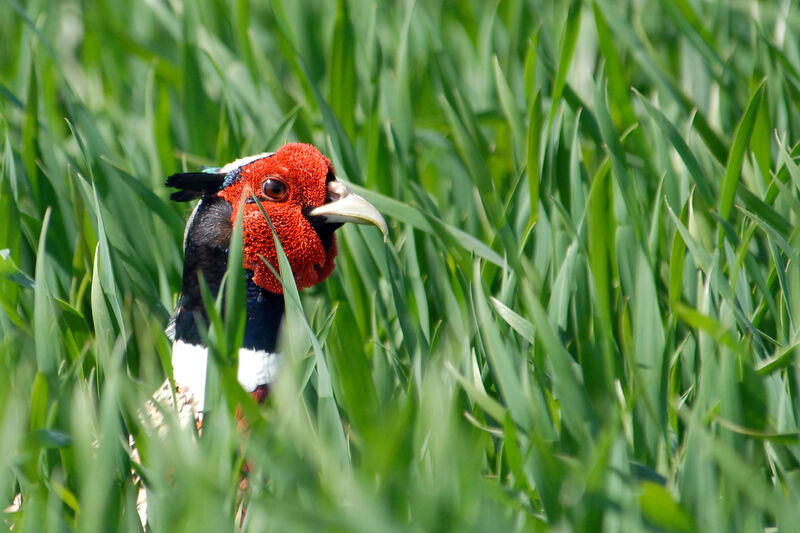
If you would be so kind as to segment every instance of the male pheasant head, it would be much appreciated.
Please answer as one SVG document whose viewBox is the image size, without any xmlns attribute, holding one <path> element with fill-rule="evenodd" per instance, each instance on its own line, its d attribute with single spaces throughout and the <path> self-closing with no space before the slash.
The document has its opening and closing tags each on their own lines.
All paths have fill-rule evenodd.
<svg viewBox="0 0 800 533">
<path fill-rule="evenodd" d="M 181 189 L 172 195 L 173 199 L 184 201 L 202 196 L 218 196 L 231 204 L 231 222 L 235 221 L 239 208 L 243 206 L 244 267 L 253 272 L 253 283 L 273 293 L 282 293 L 282 285 L 264 262 L 268 262 L 279 272 L 272 232 L 259 207 L 259 203 L 270 219 L 293 271 L 298 288 L 312 286 L 324 280 L 332 273 L 337 252 L 335 230 L 345 222 L 377 225 L 386 234 L 386 223 L 375 208 L 336 179 L 330 161 L 311 145 L 290 142 L 271 154 L 262 154 L 238 160 L 218 169 L 210 169 L 202 173 L 176 174 L 167 179 L 167 185 Z"/>
</svg>

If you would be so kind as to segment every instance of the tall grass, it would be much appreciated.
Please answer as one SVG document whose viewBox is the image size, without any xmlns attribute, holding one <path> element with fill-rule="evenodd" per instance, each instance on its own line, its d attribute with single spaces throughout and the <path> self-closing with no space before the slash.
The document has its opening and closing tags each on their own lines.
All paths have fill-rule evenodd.
<svg viewBox="0 0 800 533">
<path fill-rule="evenodd" d="M 0 5 L 0 501 L 5 508 L 20 493 L 23 505 L 0 522 L 15 531 L 139 531 L 136 503 L 139 475 L 148 485 L 152 531 L 235 531 L 239 473 L 245 457 L 251 466 L 244 531 L 532 531 L 536 530 L 791 531 L 800 525 L 799 326 L 800 106 L 800 16 L 793 2 L 597 1 L 333 2 L 3 1 Z M 312 142 L 331 158 L 338 173 L 388 216 L 391 234 L 387 245 L 373 228 L 343 227 L 336 272 L 328 282 L 289 299 L 282 344 L 288 363 L 266 406 L 255 406 L 236 384 L 231 358 L 236 338 L 219 323 L 205 429 L 201 439 L 176 424 L 160 435 L 140 419 L 141 406 L 168 372 L 170 347 L 163 330 L 180 286 L 182 230 L 189 206 L 171 203 L 162 180 L 171 173 L 276 148 L 289 139 Z M 247 412 L 249 432 L 236 431 L 235 406 Z M 142 465 L 131 462 L 128 434 L 136 435 Z"/>
</svg>

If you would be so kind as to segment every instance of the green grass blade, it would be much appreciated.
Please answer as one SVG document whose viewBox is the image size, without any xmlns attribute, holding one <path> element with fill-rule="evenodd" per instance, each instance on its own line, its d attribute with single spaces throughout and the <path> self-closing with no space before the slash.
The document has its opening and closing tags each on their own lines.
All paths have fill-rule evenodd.
<svg viewBox="0 0 800 533">
<path fill-rule="evenodd" d="M 721 188 L 718 206 L 719 212 L 722 219 L 728 219 L 733 204 L 736 191 L 736 186 L 739 180 L 743 163 L 745 151 L 748 146 L 764 91 L 767 82 L 763 81 L 753 91 L 744 114 L 736 129 L 732 146 L 726 167 L 725 174 Z"/>
</svg>

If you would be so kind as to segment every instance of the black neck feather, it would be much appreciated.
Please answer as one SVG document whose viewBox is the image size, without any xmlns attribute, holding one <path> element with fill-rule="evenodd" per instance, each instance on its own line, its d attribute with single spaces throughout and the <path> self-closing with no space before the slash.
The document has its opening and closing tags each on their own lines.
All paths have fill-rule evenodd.
<svg viewBox="0 0 800 533">
<path fill-rule="evenodd" d="M 227 268 L 228 250 L 232 228 L 231 218 L 232 210 L 230 203 L 221 198 L 209 195 L 203 198 L 188 225 L 184 249 L 184 265 L 182 291 L 175 317 L 175 339 L 194 344 L 203 344 L 197 322 L 207 325 L 208 321 L 200 290 L 199 277 L 201 273 L 212 294 L 216 296 Z M 258 350 L 275 351 L 278 333 L 284 312 L 284 300 L 282 295 L 269 292 L 252 282 L 253 271 L 245 271 L 247 307 L 243 347 Z"/>
</svg>

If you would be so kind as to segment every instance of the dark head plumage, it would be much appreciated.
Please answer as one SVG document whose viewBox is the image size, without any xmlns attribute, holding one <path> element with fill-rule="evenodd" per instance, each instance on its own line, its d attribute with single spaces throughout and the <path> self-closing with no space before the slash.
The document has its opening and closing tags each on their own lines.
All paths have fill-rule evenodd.
<svg viewBox="0 0 800 533">
<path fill-rule="evenodd" d="M 173 201 L 184 202 L 197 199 L 207 194 L 217 192 L 222 188 L 225 178 L 224 174 L 208 172 L 191 172 L 187 173 L 180 173 L 174 174 L 167 178 L 165 186 L 180 189 L 171 194 L 170 197 Z"/>
</svg>

